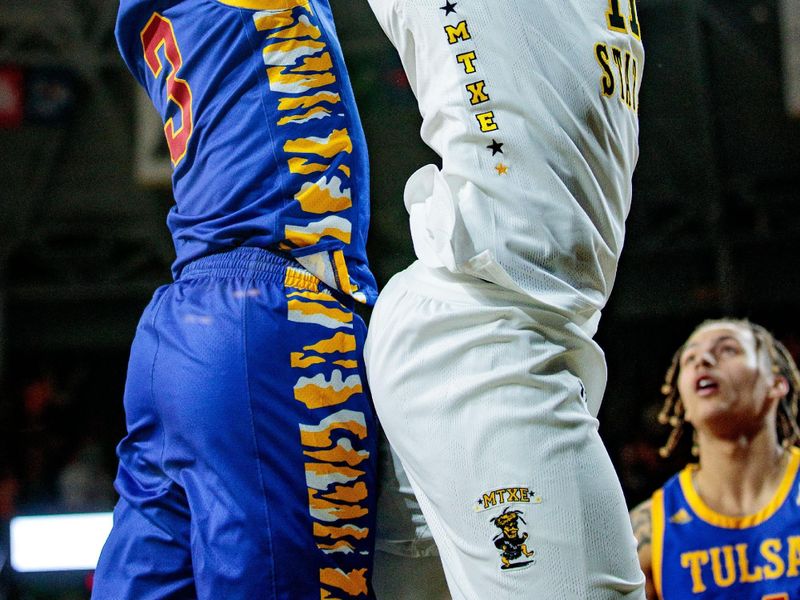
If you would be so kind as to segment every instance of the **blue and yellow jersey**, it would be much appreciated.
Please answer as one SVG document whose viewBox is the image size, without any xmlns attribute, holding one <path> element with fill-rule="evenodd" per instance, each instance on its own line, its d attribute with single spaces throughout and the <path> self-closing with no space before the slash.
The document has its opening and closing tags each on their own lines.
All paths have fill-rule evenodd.
<svg viewBox="0 0 800 600">
<path fill-rule="evenodd" d="M 770 502 L 756 514 L 742 517 L 728 517 L 711 510 L 698 495 L 692 484 L 692 473 L 698 466 L 690 465 L 671 479 L 653 495 L 652 512 L 652 565 L 654 584 L 662 600 L 718 599 L 753 600 L 787 600 L 800 598 L 800 490 L 797 475 L 800 464 L 800 450 L 792 448 L 789 465 L 780 486 Z"/>
<path fill-rule="evenodd" d="M 365 254 L 369 215 L 368 161 L 365 141 L 327 0 L 121 0 L 115 34 L 124 60 L 160 112 L 174 170 L 172 178 L 175 201 L 167 220 L 178 255 L 172 269 L 176 277 L 185 265 L 199 257 L 246 245 L 287 252 L 324 282 L 368 304 L 374 300 L 377 291 Z"/>
</svg>

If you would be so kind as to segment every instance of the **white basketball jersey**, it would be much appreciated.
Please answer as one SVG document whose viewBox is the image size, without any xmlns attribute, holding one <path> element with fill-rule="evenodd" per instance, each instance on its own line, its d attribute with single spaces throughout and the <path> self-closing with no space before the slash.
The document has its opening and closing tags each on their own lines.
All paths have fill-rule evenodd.
<svg viewBox="0 0 800 600">
<path fill-rule="evenodd" d="M 528 294 L 551 307 L 589 316 L 603 308 L 613 284 L 631 198 L 631 179 L 638 155 L 638 94 L 644 58 L 635 0 L 370 0 L 374 13 L 399 53 L 423 116 L 422 139 L 442 157 L 442 168 L 427 164 L 408 179 L 405 194 L 416 254 L 426 264 L 473 275 Z"/>
</svg>

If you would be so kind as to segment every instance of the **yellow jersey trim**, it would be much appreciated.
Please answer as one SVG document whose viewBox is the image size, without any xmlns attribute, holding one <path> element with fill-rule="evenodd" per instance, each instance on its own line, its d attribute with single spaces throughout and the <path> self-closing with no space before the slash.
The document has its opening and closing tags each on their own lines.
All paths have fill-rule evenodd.
<svg viewBox="0 0 800 600">
<path fill-rule="evenodd" d="M 222 4 L 238 8 L 253 10 L 285 10 L 301 6 L 309 9 L 308 0 L 216 0 Z"/>
<path fill-rule="evenodd" d="M 651 512 L 651 570 L 655 589 L 659 598 L 663 598 L 662 593 L 662 569 L 664 532 L 665 526 L 663 489 L 659 489 L 652 495 Z"/>
<path fill-rule="evenodd" d="M 344 254 L 341 250 L 335 250 L 333 253 L 333 261 L 337 279 L 341 290 L 346 294 L 351 295 L 354 290 L 352 288 Z"/>
<path fill-rule="evenodd" d="M 308 290 L 314 292 L 318 292 L 319 284 L 319 280 L 313 275 L 302 269 L 287 266 L 284 279 L 284 287 L 293 289 Z"/>
<path fill-rule="evenodd" d="M 774 515 L 787 499 L 800 466 L 800 448 L 790 448 L 789 464 L 778 488 L 769 503 L 756 513 L 740 517 L 733 517 L 721 514 L 708 507 L 696 491 L 692 481 L 693 474 L 698 468 L 697 464 L 689 465 L 680 472 L 679 479 L 680 486 L 688 504 L 698 517 L 709 524 L 726 529 L 744 529 L 759 525 Z"/>
</svg>

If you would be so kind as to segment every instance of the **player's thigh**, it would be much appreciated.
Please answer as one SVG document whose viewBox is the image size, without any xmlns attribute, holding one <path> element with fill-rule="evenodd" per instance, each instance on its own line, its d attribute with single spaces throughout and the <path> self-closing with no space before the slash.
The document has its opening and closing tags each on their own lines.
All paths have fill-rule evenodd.
<svg viewBox="0 0 800 600">
<path fill-rule="evenodd" d="M 157 291 L 141 317 L 131 349 L 124 398 L 127 434 L 118 447 L 119 465 L 115 486 L 120 496 L 114 515 L 114 525 L 101 553 L 94 578 L 93 597 L 97 600 L 179 600 L 196 598 L 189 545 L 190 533 L 190 519 L 187 500 L 182 489 L 167 477 L 162 467 L 164 433 L 160 416 L 153 402 L 152 375 L 158 349 L 158 333 L 154 325 L 155 317 L 170 288 L 166 286 Z"/>
<path fill-rule="evenodd" d="M 372 553 L 376 453 L 371 408 L 363 383 L 361 352 L 364 335 L 363 324 L 328 291 L 286 288 L 282 282 L 239 279 L 197 278 L 182 284 L 173 301 L 160 312 L 162 336 L 153 378 L 166 431 L 165 462 L 168 473 L 185 488 L 192 514 L 194 564 L 200 598 L 318 598 L 325 592 L 333 596 L 345 589 L 366 593 Z"/>
<path fill-rule="evenodd" d="M 525 595 L 571 598 L 618 598 L 638 586 L 639 575 L 623 498 L 611 464 L 597 433 L 597 424 L 587 411 L 582 380 L 570 370 L 570 356 L 576 350 L 548 340 L 527 312 L 517 307 L 449 302 L 417 292 L 400 277 L 399 285 L 389 286 L 373 315 L 368 351 L 368 364 L 377 410 L 389 438 L 406 467 L 439 547 L 454 597 L 475 598 L 507 598 Z"/>
<path fill-rule="evenodd" d="M 164 489 L 160 499 L 153 498 L 147 506 L 134 508 L 125 498 L 121 498 L 114 511 L 114 526 L 103 548 L 93 580 L 92 600 L 196 600 L 197 594 L 194 585 L 191 556 L 189 548 L 189 522 L 185 501 L 177 489 Z"/>
</svg>

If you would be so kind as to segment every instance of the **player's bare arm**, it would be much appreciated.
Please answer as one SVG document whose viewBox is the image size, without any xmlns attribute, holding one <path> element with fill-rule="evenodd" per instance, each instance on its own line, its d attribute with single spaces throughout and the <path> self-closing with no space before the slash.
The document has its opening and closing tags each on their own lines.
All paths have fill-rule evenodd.
<svg viewBox="0 0 800 600">
<path fill-rule="evenodd" d="M 630 513 L 631 521 L 633 529 L 637 542 L 637 549 L 640 565 L 646 577 L 646 595 L 648 600 L 657 600 L 657 596 L 653 582 L 652 573 L 652 537 L 651 510 L 652 500 L 648 499 L 637 506 Z"/>
</svg>

